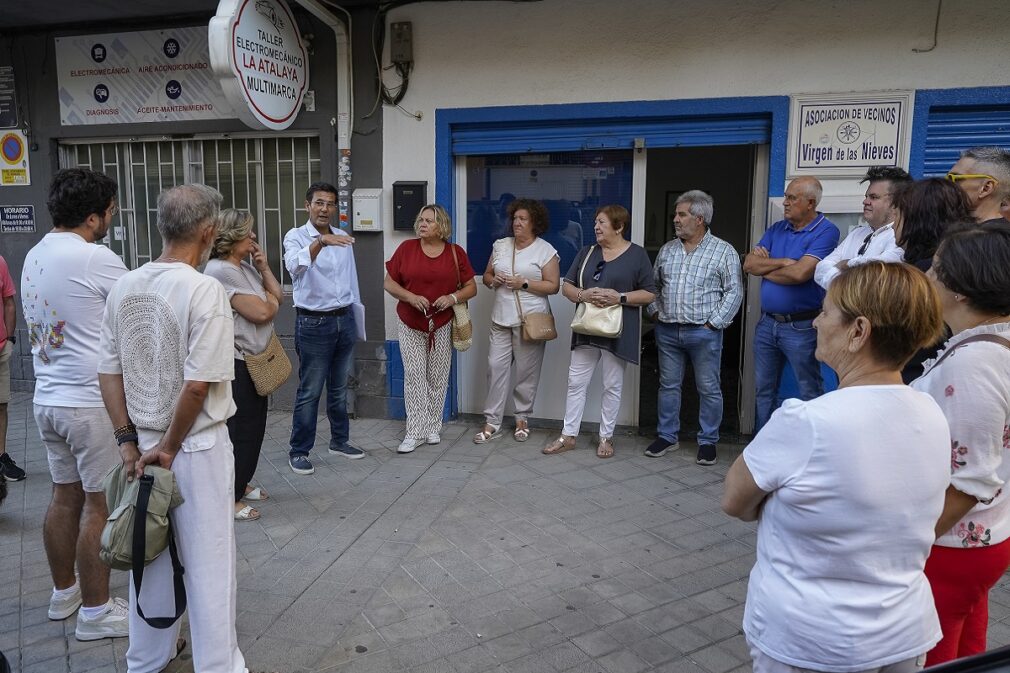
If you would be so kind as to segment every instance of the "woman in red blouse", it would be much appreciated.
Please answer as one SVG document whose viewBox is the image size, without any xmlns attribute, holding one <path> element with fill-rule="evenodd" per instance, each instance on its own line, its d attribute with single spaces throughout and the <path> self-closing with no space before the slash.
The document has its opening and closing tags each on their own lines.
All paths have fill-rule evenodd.
<svg viewBox="0 0 1010 673">
<path fill-rule="evenodd" d="M 385 291 L 398 300 L 397 308 L 399 341 L 404 370 L 404 397 L 407 417 L 406 436 L 397 449 L 399 453 L 410 453 L 421 444 L 439 444 L 444 404 L 451 362 L 451 324 L 453 316 L 452 306 L 475 296 L 477 291 L 473 270 L 465 252 L 460 246 L 447 242 L 452 233 L 451 221 L 445 209 L 438 205 L 430 204 L 423 207 L 415 221 L 414 228 L 418 238 L 402 242 L 386 265 Z M 462 283 L 462 288 L 457 289 L 457 282 Z"/>
</svg>

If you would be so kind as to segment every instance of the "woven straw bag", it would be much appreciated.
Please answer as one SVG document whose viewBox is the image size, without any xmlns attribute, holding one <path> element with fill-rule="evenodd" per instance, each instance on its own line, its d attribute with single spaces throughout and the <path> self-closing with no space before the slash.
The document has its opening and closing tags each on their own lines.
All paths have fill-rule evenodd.
<svg viewBox="0 0 1010 673">
<path fill-rule="evenodd" d="M 268 396 L 286 382 L 292 371 L 292 365 L 283 348 L 275 332 L 272 334 L 266 349 L 260 354 L 244 354 L 247 369 L 259 396 Z"/>
<path fill-rule="evenodd" d="M 464 352 L 472 346 L 473 327 L 466 301 L 452 305 L 453 315 L 451 334 L 453 346 L 457 351 Z M 454 262 L 457 279 L 457 291 L 463 288 L 454 244 L 449 242 Z"/>
</svg>

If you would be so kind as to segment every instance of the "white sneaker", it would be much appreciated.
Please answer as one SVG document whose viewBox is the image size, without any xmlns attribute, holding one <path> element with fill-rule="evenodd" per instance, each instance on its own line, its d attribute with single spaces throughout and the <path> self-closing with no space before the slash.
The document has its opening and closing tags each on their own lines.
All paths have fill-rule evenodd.
<svg viewBox="0 0 1010 673">
<path fill-rule="evenodd" d="M 432 445 L 439 444 L 441 442 L 439 433 L 433 433 L 428 435 L 426 442 L 427 444 Z"/>
<path fill-rule="evenodd" d="M 413 452 L 417 447 L 426 443 L 426 439 L 407 437 L 400 443 L 396 452 L 403 454 Z"/>
<path fill-rule="evenodd" d="M 72 594 L 63 598 L 58 598 L 55 594 L 51 595 L 48 616 L 49 620 L 63 620 L 75 613 L 81 605 L 82 601 L 81 593 L 79 583 Z"/>
<path fill-rule="evenodd" d="M 78 614 L 77 624 L 75 632 L 76 639 L 80 641 L 89 641 L 107 638 L 127 637 L 129 633 L 128 623 L 129 619 L 129 611 L 128 604 L 124 599 L 116 597 L 112 600 L 103 613 L 99 617 L 89 620 L 82 614 Z"/>
</svg>

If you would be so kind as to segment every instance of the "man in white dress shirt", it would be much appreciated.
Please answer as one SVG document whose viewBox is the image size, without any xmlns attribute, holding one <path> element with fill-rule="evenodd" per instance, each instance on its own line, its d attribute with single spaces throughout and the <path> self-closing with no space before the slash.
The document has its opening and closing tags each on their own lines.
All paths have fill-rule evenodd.
<svg viewBox="0 0 1010 673">
<path fill-rule="evenodd" d="M 360 305 L 360 295 L 352 246 L 354 239 L 334 225 L 337 213 L 337 190 L 332 184 L 318 182 L 311 184 L 306 193 L 305 205 L 309 222 L 286 233 L 283 244 L 285 265 L 292 278 L 294 304 L 296 308 L 295 347 L 299 357 L 299 382 L 294 409 L 289 452 L 289 467 L 297 474 L 313 474 L 314 468 L 308 457 L 314 443 L 319 402 L 325 384 L 327 391 L 327 413 L 330 426 L 329 454 L 359 460 L 365 453 L 349 444 L 349 421 L 346 409 L 346 385 L 359 332 L 354 308 Z"/>
<path fill-rule="evenodd" d="M 853 229 L 835 249 L 832 253 L 817 264 L 814 276 L 815 281 L 826 290 L 832 280 L 847 267 L 875 260 L 890 262 L 902 262 L 904 251 L 896 244 L 893 226 L 896 214 L 891 197 L 893 190 L 902 184 L 911 182 L 913 178 L 901 167 L 877 166 L 870 168 L 861 182 L 868 182 L 863 203 L 863 218 L 866 223 Z"/>
</svg>

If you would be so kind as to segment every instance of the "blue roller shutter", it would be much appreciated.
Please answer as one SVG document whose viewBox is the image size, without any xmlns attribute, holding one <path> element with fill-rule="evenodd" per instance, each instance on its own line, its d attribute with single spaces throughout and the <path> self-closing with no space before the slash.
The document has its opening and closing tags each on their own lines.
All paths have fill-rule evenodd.
<svg viewBox="0 0 1010 673">
<path fill-rule="evenodd" d="M 647 148 L 665 147 L 763 144 L 771 142 L 772 114 L 757 115 L 735 115 L 617 119 L 580 119 L 569 122 L 556 120 L 542 121 L 454 124 L 452 130 L 452 154 L 459 155 L 578 151 L 604 149 L 631 149 L 636 138 L 644 139 Z"/>
<path fill-rule="evenodd" d="M 982 107 L 935 107 L 930 110 L 928 121 L 924 153 L 923 176 L 944 175 L 957 160 L 963 150 L 977 146 L 999 146 L 1010 150 L 1010 106 L 986 106 Z"/>
</svg>

